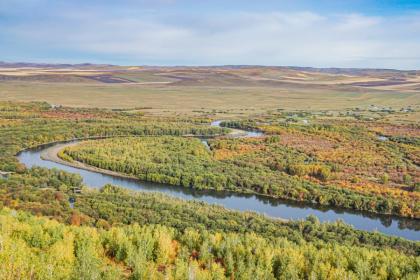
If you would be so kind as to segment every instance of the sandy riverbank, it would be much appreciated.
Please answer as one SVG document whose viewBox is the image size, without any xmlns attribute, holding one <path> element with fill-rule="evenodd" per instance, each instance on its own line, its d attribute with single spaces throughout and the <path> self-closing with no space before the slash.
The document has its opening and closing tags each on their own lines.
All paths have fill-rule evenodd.
<svg viewBox="0 0 420 280">
<path fill-rule="evenodd" d="M 99 168 L 89 165 L 83 163 L 78 161 L 71 161 L 73 162 L 66 161 L 58 157 L 59 151 L 67 147 L 70 147 L 81 144 L 87 140 L 81 140 L 75 141 L 54 145 L 42 151 L 40 155 L 41 159 L 54 162 L 60 164 L 68 166 L 104 174 L 114 176 L 127 178 L 134 179 L 138 179 L 137 177 L 130 175 L 113 171 L 108 170 Z M 225 135 L 226 137 L 235 138 L 248 137 L 249 133 L 243 130 L 238 129 L 230 128 L 231 131 Z"/>
<path fill-rule="evenodd" d="M 41 159 L 76 168 L 88 170 L 93 172 L 100 173 L 113 176 L 121 177 L 133 179 L 139 179 L 134 176 L 129 175 L 108 170 L 99 168 L 85 164 L 81 162 L 75 161 L 69 162 L 62 159 L 58 157 L 58 152 L 64 148 L 74 146 L 82 143 L 85 141 L 74 141 L 76 142 L 58 144 L 48 148 L 42 151 L 40 155 Z"/>
</svg>

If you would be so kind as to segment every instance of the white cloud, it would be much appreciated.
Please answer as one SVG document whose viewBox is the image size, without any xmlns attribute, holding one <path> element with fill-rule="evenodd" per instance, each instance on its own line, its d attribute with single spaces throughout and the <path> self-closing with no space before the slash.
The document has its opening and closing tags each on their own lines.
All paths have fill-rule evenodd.
<svg viewBox="0 0 420 280">
<path fill-rule="evenodd" d="M 145 10 L 128 12 L 114 11 L 88 12 L 68 11 L 64 14 L 56 14 L 53 25 L 50 21 L 16 25 L 7 31 L 18 40 L 35 44 L 42 44 L 48 49 L 93 53 L 108 57 L 119 57 L 127 64 L 191 64 L 196 65 L 239 64 L 291 65 L 314 66 L 416 68 L 420 68 L 420 16 L 416 14 L 397 17 L 381 17 L 358 14 L 324 15 L 306 11 L 290 13 L 279 12 L 253 13 L 240 12 L 194 16 L 190 14 L 164 14 Z"/>
<path fill-rule="evenodd" d="M 342 15 L 341 21 L 338 24 L 336 28 L 340 31 L 344 32 L 355 31 L 363 31 L 364 29 L 368 29 L 378 27 L 379 24 L 381 24 L 382 20 L 380 17 L 365 16 L 360 14 L 350 14 L 346 15 Z"/>
</svg>

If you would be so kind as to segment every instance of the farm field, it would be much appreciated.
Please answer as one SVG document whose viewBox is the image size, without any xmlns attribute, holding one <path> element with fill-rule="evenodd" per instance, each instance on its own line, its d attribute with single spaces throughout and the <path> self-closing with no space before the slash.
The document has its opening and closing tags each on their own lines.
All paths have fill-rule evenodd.
<svg viewBox="0 0 420 280">
<path fill-rule="evenodd" d="M 381 107 L 388 106 L 398 109 L 409 106 L 418 108 L 419 104 L 420 75 L 418 71 L 322 69 L 279 67 L 228 67 L 125 67 L 88 65 L 82 66 L 48 66 L 38 65 L 18 68 L 14 65 L 2 64 L 0 68 L 0 100 L 27 101 L 45 101 L 51 104 L 78 107 L 124 108 L 141 108 L 155 114 L 198 114 L 215 112 L 227 116 L 245 116 L 270 110 L 332 110 L 336 111 L 359 107 L 366 109 L 370 105 Z"/>
</svg>

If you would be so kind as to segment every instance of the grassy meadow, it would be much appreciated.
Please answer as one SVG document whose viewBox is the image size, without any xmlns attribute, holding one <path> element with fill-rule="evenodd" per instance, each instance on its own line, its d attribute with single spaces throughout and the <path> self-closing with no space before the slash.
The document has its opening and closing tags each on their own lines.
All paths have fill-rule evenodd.
<svg viewBox="0 0 420 280">
<path fill-rule="evenodd" d="M 390 106 L 397 109 L 409 106 L 416 107 L 420 106 L 419 73 L 397 71 L 394 73 L 356 70 L 339 73 L 318 72 L 314 70 L 267 67 L 246 67 L 242 68 L 226 67 L 202 68 L 167 68 L 111 67 L 104 69 L 92 66 L 91 69 L 4 69 L 0 68 L 0 100 L 23 101 L 45 101 L 51 104 L 76 107 L 129 108 L 140 108 L 144 111 L 155 114 L 197 114 L 216 113 L 227 116 L 248 115 L 265 112 L 269 110 L 342 110 L 359 107 L 366 108 L 370 105 L 379 106 Z M 405 81 L 396 85 L 393 80 L 397 78 Z"/>
</svg>

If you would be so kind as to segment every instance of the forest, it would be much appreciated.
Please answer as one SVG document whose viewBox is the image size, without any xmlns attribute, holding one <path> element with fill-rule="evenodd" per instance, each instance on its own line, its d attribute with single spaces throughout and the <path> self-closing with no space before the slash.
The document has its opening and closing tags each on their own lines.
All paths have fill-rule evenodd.
<svg viewBox="0 0 420 280">
<path fill-rule="evenodd" d="M 252 213 L 241 213 L 197 202 L 188 202 L 153 193 L 134 193 L 109 184 L 98 191 L 87 189 L 75 196 L 72 191 L 73 186 L 82 186 L 80 177 L 62 171 L 35 168 L 0 182 L 3 205 L 0 215 L 0 235 L 2 239 L 2 249 L 0 253 L 2 279 L 30 278 L 41 279 L 186 279 L 186 273 L 193 273 L 196 279 L 245 279 L 252 275 L 258 279 L 299 279 L 313 277 L 317 279 L 337 279 L 345 275 L 350 279 L 415 279 L 420 271 L 419 261 L 420 243 L 374 233 L 355 230 L 341 222 L 321 223 L 314 217 L 309 217 L 306 221 L 284 222 L 274 220 Z M 69 207 L 68 197 L 76 197 L 75 208 Z M 38 218 L 28 213 L 44 216 L 50 218 Z"/>
<path fill-rule="evenodd" d="M 321 223 L 314 215 L 298 221 L 285 221 L 250 212 L 239 212 L 200 202 L 182 200 L 156 193 L 133 192 L 110 184 L 97 190 L 84 186 L 81 176 L 60 170 L 37 167 L 27 168 L 18 162 L 16 155 L 21 150 L 55 141 L 120 136 L 106 139 L 89 140 L 60 152 L 71 160 L 78 160 L 103 168 L 134 175 L 143 180 L 160 182 L 192 188 L 253 192 L 300 201 L 410 217 L 406 222 L 410 228 L 418 227 L 417 155 L 418 147 L 416 126 L 372 123 L 360 129 L 348 120 L 318 120 L 317 125 L 281 124 L 279 116 L 271 114 L 258 119 L 224 123 L 225 127 L 242 126 L 265 131 L 267 136 L 238 139 L 222 136 L 229 132 L 228 128 L 210 127 L 210 117 L 188 117 L 148 116 L 137 110 L 120 110 L 53 107 L 46 103 L 18 103 L 0 102 L 0 170 L 13 172 L 5 178 L 0 177 L 0 279 L 250 279 L 396 279 L 417 279 L 420 272 L 420 243 L 379 233 L 358 230 L 340 221 Z M 356 157 L 343 162 L 341 145 L 354 148 L 355 140 L 365 142 L 365 147 L 378 163 L 377 169 L 386 167 L 388 176 L 383 178 L 372 168 L 368 158 Z M 313 147 L 323 148 L 318 142 L 307 141 L 315 135 L 323 139 L 341 139 L 335 158 Z M 357 181 L 346 177 L 346 168 L 357 171 Z M 208 137 L 209 149 L 197 138 L 190 135 Z M 385 142 L 375 139 L 378 133 L 392 139 Z M 294 137 L 305 139 L 299 143 Z M 359 162 L 363 168 L 357 169 Z"/>
<path fill-rule="evenodd" d="M 250 212 L 244 213 L 228 210 L 222 207 L 194 201 L 185 201 L 157 193 L 135 192 L 111 185 L 107 185 L 98 190 L 87 188 L 83 188 L 80 176 L 55 169 L 35 168 L 28 169 L 24 174 L 14 174 L 9 179 L 0 181 L 2 187 L 0 195 L 2 206 L 29 212 L 38 215 L 47 216 L 64 223 L 107 228 L 111 226 L 118 226 L 135 223 L 144 224 L 160 224 L 184 230 L 190 227 L 219 231 L 254 232 L 265 237 L 285 237 L 298 243 L 303 241 L 318 242 L 334 242 L 350 245 L 365 246 L 377 248 L 391 248 L 409 254 L 420 254 L 420 243 L 372 232 L 357 230 L 341 222 L 327 223 L 320 223 L 316 217 L 310 217 L 304 221 L 283 221 L 268 218 L 262 215 Z M 73 192 L 73 188 L 82 188 L 82 192 L 78 195 Z M 74 208 L 70 208 L 69 199 L 74 198 Z"/>
<path fill-rule="evenodd" d="M 2 239 L 0 254 L 0 279 L 251 279 L 343 279 L 416 279 L 420 273 L 419 258 L 402 254 L 392 250 L 377 250 L 333 244 L 323 245 L 304 242 L 298 244 L 283 238 L 272 238 L 268 240 L 254 233 L 234 233 L 210 232 L 206 230 L 188 229 L 182 232 L 174 228 L 158 225 L 133 225 L 100 229 L 89 227 L 64 225 L 52 220 L 31 216 L 26 213 L 5 208 L 0 211 L 0 235 Z"/>
<path fill-rule="evenodd" d="M 167 136 L 163 137 L 117 138 L 90 141 L 64 149 L 59 155 L 66 160 L 75 160 L 90 165 L 135 176 L 141 180 L 182 186 L 188 188 L 224 190 L 242 192 L 255 192 L 274 197 L 324 205 L 385 214 L 391 214 L 409 217 L 420 218 L 419 192 L 414 189 L 414 183 L 409 178 L 416 177 L 418 171 L 413 163 L 397 157 L 391 159 L 395 165 L 400 164 L 406 171 L 405 180 L 409 186 L 397 187 L 388 187 L 390 179 L 381 184 L 359 180 L 356 185 L 351 183 L 352 178 L 345 178 L 353 165 L 358 167 L 352 174 L 358 174 L 359 178 L 368 177 L 361 170 L 371 176 L 375 173 L 367 167 L 372 163 L 356 163 L 330 159 L 321 160 L 313 151 L 311 155 L 282 143 L 282 136 L 275 135 L 261 138 L 219 138 L 209 140 L 210 151 L 197 139 Z M 358 142 L 362 137 L 357 136 Z M 363 161 L 369 160 L 364 156 Z M 383 167 L 372 167 L 378 169 Z"/>
</svg>

